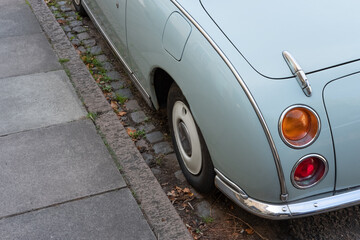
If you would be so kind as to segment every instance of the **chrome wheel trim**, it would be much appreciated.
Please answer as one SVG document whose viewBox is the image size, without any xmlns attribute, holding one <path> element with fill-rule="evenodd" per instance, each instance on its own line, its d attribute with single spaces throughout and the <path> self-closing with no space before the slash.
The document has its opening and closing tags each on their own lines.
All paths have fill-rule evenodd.
<svg viewBox="0 0 360 240">
<path fill-rule="evenodd" d="M 80 5 L 81 1 L 82 0 L 74 0 L 74 1 L 76 5 Z"/>
<path fill-rule="evenodd" d="M 185 166 L 191 174 L 196 175 L 200 173 L 202 166 L 202 157 L 200 139 L 197 130 L 195 122 L 189 109 L 184 103 L 180 101 L 176 101 L 173 107 L 172 114 L 172 121 L 174 133 L 175 138 L 178 149 Z"/>
</svg>

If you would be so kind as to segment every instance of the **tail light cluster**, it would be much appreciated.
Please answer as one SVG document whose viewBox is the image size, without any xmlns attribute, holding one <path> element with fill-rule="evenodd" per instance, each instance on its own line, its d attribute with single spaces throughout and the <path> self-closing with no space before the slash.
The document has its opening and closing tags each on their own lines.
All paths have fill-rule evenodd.
<svg viewBox="0 0 360 240">
<path fill-rule="evenodd" d="M 312 144 L 318 137 L 320 130 L 320 120 L 316 112 L 312 109 L 303 105 L 297 105 L 287 108 L 281 115 L 279 123 L 279 132 L 282 139 L 287 145 L 293 148 L 304 148 Z M 328 164 L 325 158 L 317 154 L 311 154 L 300 159 L 294 166 L 291 173 L 291 179 L 292 183 L 296 188 L 303 189 L 311 187 L 321 181 L 325 176 L 328 170 Z"/>
<path fill-rule="evenodd" d="M 328 170 L 328 166 L 327 161 L 323 157 L 319 155 L 314 154 L 304 157 L 297 162 L 294 167 L 291 174 L 291 178 L 292 182 L 295 187 L 303 189 L 304 188 L 308 188 L 316 184 L 322 180 L 326 174 Z"/>
</svg>

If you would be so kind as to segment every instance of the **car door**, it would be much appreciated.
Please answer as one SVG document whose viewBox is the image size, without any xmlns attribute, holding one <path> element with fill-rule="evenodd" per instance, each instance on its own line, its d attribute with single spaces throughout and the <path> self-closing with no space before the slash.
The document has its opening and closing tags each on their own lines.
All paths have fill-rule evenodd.
<svg viewBox="0 0 360 240">
<path fill-rule="evenodd" d="M 127 4 L 126 20 L 127 34 L 128 49 L 130 61 L 129 63 L 135 76 L 146 92 L 151 93 L 151 79 L 150 81 L 151 71 L 157 66 L 162 66 L 161 62 L 164 58 L 164 55 L 167 54 L 162 45 L 162 39 L 165 25 L 169 17 L 174 10 L 174 5 L 168 0 L 129 0 Z"/>
<path fill-rule="evenodd" d="M 126 26 L 125 22 L 126 18 L 126 6 L 127 0 L 84 0 L 84 2 L 90 10 L 96 23 L 111 45 L 113 45 L 113 48 L 119 56 L 124 63 L 128 62 L 128 57 L 126 37 Z"/>
</svg>

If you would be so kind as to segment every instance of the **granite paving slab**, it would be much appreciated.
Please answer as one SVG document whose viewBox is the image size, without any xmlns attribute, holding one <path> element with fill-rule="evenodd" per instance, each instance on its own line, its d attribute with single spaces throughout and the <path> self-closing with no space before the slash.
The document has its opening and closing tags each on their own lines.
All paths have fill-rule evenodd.
<svg viewBox="0 0 360 240">
<path fill-rule="evenodd" d="M 5 37 L 24 35 L 36 33 L 40 33 L 41 29 L 37 20 L 30 8 L 24 1 L 19 2 L 15 1 L 15 3 L 11 4 L 6 4 L 0 3 L 2 10 L 0 13 L 0 38 Z M 11 0 L 6 2 L 12 2 Z"/>
<path fill-rule="evenodd" d="M 26 4 L 26 2 L 22 0 L 0 0 L 0 7 L 4 7 L 6 5 L 13 5 L 22 4 Z"/>
<path fill-rule="evenodd" d="M 90 240 L 107 239 L 105 240 L 117 239 L 136 240 L 140 239 L 145 240 L 156 239 L 149 226 L 144 219 L 140 210 L 129 189 L 124 189 L 63 204 L 49 208 L 0 220 L 0 235 L 2 239 L 23 239 L 32 240 L 65 239 L 83 239 Z"/>
<path fill-rule="evenodd" d="M 43 33 L 39 33 L 30 35 L 0 38 L 0 71 L 1 73 L 0 78 L 4 78 L 12 76 L 16 76 L 34 73 L 45 72 L 53 70 L 57 70 L 62 68 L 49 43 Z"/>
<path fill-rule="evenodd" d="M 86 119 L 69 123 L 9 135 L 0 138 L 0 166 L 1 170 L 0 179 L 0 218 L 13 215 L 88 196 L 124 187 L 126 186 L 109 153 L 91 121 Z"/>
<path fill-rule="evenodd" d="M 63 70 L 50 72 L 9 78 L 4 79 L 0 79 L 0 136 L 21 131 L 63 123 L 83 118 L 87 114 L 76 94 L 67 76 Z"/>
</svg>

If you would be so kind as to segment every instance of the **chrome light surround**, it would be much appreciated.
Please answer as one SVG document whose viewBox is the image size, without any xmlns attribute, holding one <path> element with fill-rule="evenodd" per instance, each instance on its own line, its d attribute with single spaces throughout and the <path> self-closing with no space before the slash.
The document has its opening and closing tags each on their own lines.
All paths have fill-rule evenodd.
<svg viewBox="0 0 360 240">
<path fill-rule="evenodd" d="M 291 181 L 294 187 L 298 188 L 299 189 L 306 189 L 314 186 L 321 182 L 326 176 L 328 172 L 328 168 L 329 169 L 327 160 L 322 156 L 318 154 L 310 154 L 308 155 L 307 155 L 298 160 L 294 166 L 291 172 Z M 317 181 L 311 184 L 306 186 L 302 186 L 298 184 L 294 178 L 295 171 L 299 164 L 304 160 L 311 157 L 314 157 L 319 159 L 323 162 L 325 167 L 323 176 Z"/>
<path fill-rule="evenodd" d="M 292 105 L 284 110 L 280 117 L 278 127 L 279 134 L 284 143 L 288 145 L 289 147 L 298 149 L 305 148 L 312 144 L 318 137 L 321 130 L 321 124 L 320 119 L 317 113 L 311 108 L 305 105 Z M 318 122 L 318 129 L 316 134 L 313 138 L 312 140 L 305 144 L 301 145 L 295 145 L 288 141 L 285 137 L 282 130 L 282 126 L 285 115 L 291 110 L 295 108 L 304 108 L 308 110 L 314 114 Z"/>
</svg>

